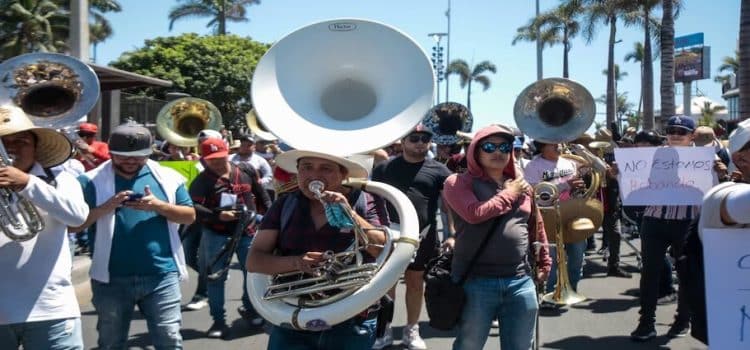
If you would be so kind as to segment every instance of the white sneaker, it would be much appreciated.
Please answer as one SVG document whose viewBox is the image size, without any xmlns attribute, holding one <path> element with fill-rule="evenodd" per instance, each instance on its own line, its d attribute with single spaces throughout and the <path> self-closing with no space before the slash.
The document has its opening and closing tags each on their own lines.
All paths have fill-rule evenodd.
<svg viewBox="0 0 750 350">
<path fill-rule="evenodd" d="M 491 324 L 491 327 L 494 328 L 499 328 L 499 321 L 497 320 L 493 320 Z"/>
<path fill-rule="evenodd" d="M 403 346 L 410 350 L 426 350 L 427 347 L 424 341 L 421 337 L 419 333 L 419 326 L 415 324 L 416 325 L 408 325 L 404 328 L 402 342 Z"/>
<path fill-rule="evenodd" d="M 372 349 L 377 350 L 379 350 L 387 347 L 392 345 L 394 341 L 392 332 L 392 328 L 390 326 L 386 328 L 386 329 L 383 336 L 379 338 L 377 338 L 372 347 Z"/>
<path fill-rule="evenodd" d="M 185 305 L 185 309 L 194 311 L 199 310 L 208 306 L 208 298 L 197 295 L 193 297 L 189 303 Z"/>
</svg>

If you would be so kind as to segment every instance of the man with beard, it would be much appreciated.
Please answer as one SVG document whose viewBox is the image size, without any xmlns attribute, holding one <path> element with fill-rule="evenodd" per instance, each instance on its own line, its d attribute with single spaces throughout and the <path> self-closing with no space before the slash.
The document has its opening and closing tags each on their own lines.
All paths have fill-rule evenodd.
<svg viewBox="0 0 750 350">
<path fill-rule="evenodd" d="M 433 135 L 431 130 L 420 124 L 401 140 L 403 151 L 402 155 L 380 164 L 373 171 L 372 180 L 390 184 L 406 194 L 416 209 L 421 231 L 430 226 L 425 235 L 421 240 L 414 262 L 410 264 L 405 273 L 406 291 L 405 299 L 407 311 L 407 324 L 404 329 L 403 344 L 407 349 L 427 349 L 419 333 L 418 323 L 424 291 L 423 278 L 426 263 L 439 254 L 436 216 L 444 180 L 452 174 L 447 167 L 438 161 L 427 158 L 430 142 Z M 374 348 L 380 349 L 393 343 L 390 327 L 386 327 L 384 334 L 376 342 Z M 399 219 L 396 210 L 389 204 L 388 209 L 391 220 L 398 223 Z M 390 296 L 395 298 L 395 291 L 391 289 Z"/>
<path fill-rule="evenodd" d="M 152 136 L 148 129 L 136 123 L 130 122 L 114 128 L 109 140 L 111 160 L 79 177 L 90 212 L 85 223 L 76 229 L 83 229 L 93 225 L 89 231 L 94 240 L 91 270 L 92 303 L 97 311 L 98 348 L 103 349 L 120 349 L 125 347 L 134 306 L 137 305 L 147 323 L 151 338 L 156 348 L 178 348 L 182 347 L 179 280 L 188 277 L 178 229 L 179 224 L 189 224 L 195 220 L 195 211 L 181 175 L 148 159 L 152 151 Z"/>
</svg>

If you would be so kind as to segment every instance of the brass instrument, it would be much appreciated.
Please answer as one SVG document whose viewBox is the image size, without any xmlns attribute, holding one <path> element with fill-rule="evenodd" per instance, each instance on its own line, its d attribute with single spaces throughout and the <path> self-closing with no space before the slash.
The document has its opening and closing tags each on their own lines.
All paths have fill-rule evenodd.
<svg viewBox="0 0 750 350">
<path fill-rule="evenodd" d="M 183 97 L 172 101 L 166 104 L 159 112 L 156 119 L 157 130 L 164 139 L 171 144 L 182 147 L 194 147 L 198 145 L 198 133 L 202 130 L 209 129 L 218 131 L 221 127 L 221 114 L 218 109 L 210 102 L 203 99 L 191 97 Z"/>
<path fill-rule="evenodd" d="M 75 123 L 89 112 L 94 106 L 99 98 L 100 88 L 97 76 L 89 66 L 79 60 L 66 55 L 50 53 L 31 53 L 10 58 L 0 64 L 0 105 L 12 108 L 20 108 L 36 127 L 55 129 L 63 129 Z M 36 207 L 25 198 L 6 188 L 0 188 L 0 224 L 5 235 L 15 241 L 26 241 L 33 238 L 44 229 L 45 224 Z M 13 161 L 0 141 L 0 167 L 9 166 Z M 65 160 L 61 159 L 54 164 Z"/>
<path fill-rule="evenodd" d="M 268 141 L 274 141 L 279 139 L 275 135 L 267 130 L 258 120 L 257 114 L 255 109 L 251 109 L 245 116 L 246 123 L 248 127 L 252 134 L 258 136 L 261 140 Z"/>
<path fill-rule="evenodd" d="M 572 290 L 568 279 L 567 260 L 563 244 L 581 241 L 595 232 L 603 221 L 603 206 L 600 201 L 593 198 L 599 188 L 605 168 L 602 162 L 584 148 L 576 145 L 567 145 L 567 149 L 573 153 L 560 155 L 580 164 L 579 174 L 587 170 L 591 177 L 589 187 L 582 191 L 572 191 L 570 200 L 560 201 L 557 185 L 547 182 L 541 182 L 535 186 L 535 199 L 543 216 L 545 228 L 549 234 L 548 239 L 557 243 L 558 278 L 555 292 L 545 295 L 542 299 L 560 305 L 570 305 L 586 299 Z M 593 122 L 595 115 L 595 107 L 594 100 L 590 92 L 577 82 L 561 78 L 549 78 L 533 83 L 523 90 L 514 104 L 514 115 L 517 126 L 526 134 L 534 139 L 544 143 L 557 144 L 570 142 L 584 133 Z"/>
<path fill-rule="evenodd" d="M 423 125 L 433 131 L 433 141 L 439 145 L 449 145 L 458 143 L 463 140 L 471 140 L 471 131 L 473 123 L 473 116 L 466 106 L 455 102 L 445 102 L 435 106 L 428 111 L 422 121 Z"/>
</svg>

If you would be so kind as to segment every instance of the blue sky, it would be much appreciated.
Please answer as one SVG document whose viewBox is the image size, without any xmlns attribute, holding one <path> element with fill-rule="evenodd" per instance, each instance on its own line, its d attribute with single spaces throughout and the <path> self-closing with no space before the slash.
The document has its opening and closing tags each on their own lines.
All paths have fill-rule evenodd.
<svg viewBox="0 0 750 350">
<path fill-rule="evenodd" d="M 491 76 L 492 86 L 484 93 L 477 86 L 472 92 L 472 107 L 474 118 L 474 130 L 490 123 L 514 124 L 512 110 L 514 101 L 522 89 L 536 79 L 536 63 L 535 44 L 522 42 L 512 47 L 511 42 L 519 26 L 525 25 L 534 14 L 534 0 L 452 0 L 451 59 L 461 58 L 472 64 L 488 59 L 497 65 L 498 73 Z M 372 19 L 397 27 L 415 39 L 429 56 L 434 42 L 427 34 L 447 31 L 446 9 L 448 0 L 388 0 L 372 1 L 320 0 L 316 1 L 262 0 L 260 5 L 248 7 L 249 22 L 227 24 L 229 32 L 263 42 L 272 43 L 295 29 L 310 23 L 333 18 L 346 17 Z M 168 31 L 167 13 L 178 2 L 171 0 L 119 0 L 124 10 L 120 13 L 108 14 L 114 29 L 114 36 L 98 46 L 97 61 L 105 64 L 118 58 L 123 52 L 141 47 L 145 39 L 189 32 L 209 35 L 210 31 L 206 26 L 208 19 L 192 18 L 176 22 L 172 32 Z M 733 55 L 738 41 L 740 0 L 683 0 L 685 4 L 675 25 L 677 36 L 699 32 L 705 33 L 705 44 L 711 46 L 711 73 L 714 77 L 723 56 Z M 606 68 L 608 28 L 601 27 L 594 41 L 588 46 L 582 38 L 575 39 L 570 54 L 570 78 L 581 82 L 596 98 L 606 92 L 606 78 L 601 72 Z M 627 91 L 630 100 L 637 104 L 640 91 L 639 64 L 624 62 L 624 56 L 633 49 L 634 42 L 643 40 L 643 32 L 638 28 L 619 28 L 617 38 L 623 41 L 615 46 L 615 61 L 628 75 L 618 86 L 618 91 Z M 562 46 L 556 46 L 544 50 L 544 77 L 562 76 Z M 708 79 L 693 84 L 699 91 L 714 101 L 722 103 L 720 85 Z M 459 88 L 458 78 L 452 77 L 450 85 L 450 100 L 466 104 L 466 90 Z M 654 77 L 655 107 L 659 109 L 659 61 L 654 64 Z M 540 0 L 542 11 L 556 6 L 560 0 Z M 604 105 L 597 105 L 597 121 L 604 120 Z M 676 99 L 679 104 L 682 100 L 681 90 L 679 86 Z M 443 81 L 441 92 L 446 87 Z"/>
</svg>

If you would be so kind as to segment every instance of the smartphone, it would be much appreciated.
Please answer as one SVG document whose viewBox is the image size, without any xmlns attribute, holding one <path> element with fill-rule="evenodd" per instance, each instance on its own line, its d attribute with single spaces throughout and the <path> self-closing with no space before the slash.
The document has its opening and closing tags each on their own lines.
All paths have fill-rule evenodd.
<svg viewBox="0 0 750 350">
<path fill-rule="evenodd" d="M 129 195 L 126 201 L 135 201 L 140 199 L 145 195 L 141 193 L 133 193 Z"/>
</svg>

